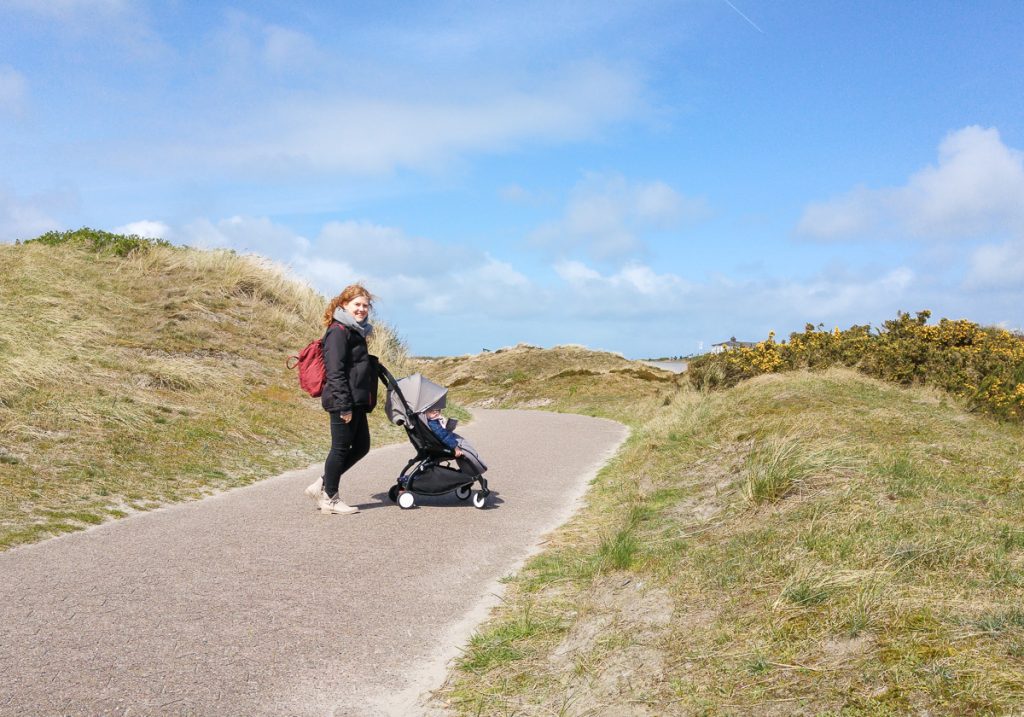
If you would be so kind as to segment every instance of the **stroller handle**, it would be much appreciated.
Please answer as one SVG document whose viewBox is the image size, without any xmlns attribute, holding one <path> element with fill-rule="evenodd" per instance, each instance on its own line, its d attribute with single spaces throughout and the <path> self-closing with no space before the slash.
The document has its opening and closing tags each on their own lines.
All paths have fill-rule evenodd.
<svg viewBox="0 0 1024 717">
<path fill-rule="evenodd" d="M 386 389 L 399 398 L 407 416 L 412 414 L 412 410 L 401 390 L 398 385 L 398 382 L 388 369 L 382 364 L 378 362 L 378 376 L 381 382 L 385 385 Z"/>
<path fill-rule="evenodd" d="M 386 387 L 389 387 L 397 385 L 397 381 L 388 369 L 382 364 L 378 362 L 378 376 L 381 382 L 384 383 Z"/>
</svg>

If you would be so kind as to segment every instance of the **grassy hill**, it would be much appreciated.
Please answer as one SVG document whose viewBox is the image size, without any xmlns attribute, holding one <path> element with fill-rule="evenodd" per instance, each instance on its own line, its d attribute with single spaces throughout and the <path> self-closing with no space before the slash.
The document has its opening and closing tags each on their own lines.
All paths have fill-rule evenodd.
<svg viewBox="0 0 1024 717">
<path fill-rule="evenodd" d="M 436 368 L 457 383 L 452 396 L 471 405 L 530 405 L 609 416 L 630 424 L 634 433 L 620 454 L 597 478 L 587 509 L 546 542 L 547 549 L 510 580 L 504 605 L 476 635 L 438 699 L 464 715 L 1016 715 L 1024 704 L 1024 429 L 967 412 L 966 406 L 938 389 L 897 387 L 848 369 L 765 375 L 720 392 L 702 392 L 672 380 L 645 380 L 616 358 L 522 348 L 506 354 L 448 359 Z"/>
<path fill-rule="evenodd" d="M 451 388 L 460 404 L 470 403 L 482 407 L 521 408 L 541 408 L 600 416 L 608 415 L 620 420 L 622 410 L 646 410 L 670 401 L 685 382 L 685 378 L 626 359 L 618 354 L 594 351 L 576 345 L 566 345 L 547 350 L 521 343 L 517 346 L 473 356 L 447 358 L 418 362 L 422 371 Z"/>
<path fill-rule="evenodd" d="M 301 393 L 284 359 L 323 331 L 318 321 L 326 300 L 308 287 L 254 257 L 170 247 L 161 243 L 85 230 L 48 236 L 21 245 L 0 245 L 0 473 L 0 549 L 100 523 L 108 519 L 240 485 L 323 458 L 329 438 L 320 402 Z M 396 370 L 403 369 L 404 353 L 387 326 L 379 325 L 377 349 Z M 374 437 L 378 442 L 401 437 L 377 424 Z"/>
<path fill-rule="evenodd" d="M 930 387 L 903 388 L 845 368 L 765 374 L 721 391 L 698 391 L 687 378 L 572 345 L 545 350 L 523 345 L 482 355 L 410 362 L 388 328 L 380 324 L 377 351 L 399 375 L 416 369 L 449 386 L 456 404 L 569 411 L 612 418 L 632 426 L 631 439 L 595 481 L 587 504 L 509 584 L 504 606 L 477 632 L 437 700 L 466 715 L 1003 715 L 1020 713 L 1024 696 L 1024 426 L 969 412 L 971 401 Z M 249 482 L 322 459 L 328 433 L 319 403 L 300 392 L 283 359 L 318 334 L 324 298 L 270 266 L 227 252 L 201 252 L 93 232 L 77 232 L 0 249 L 0 549 Z M 374 441 L 405 440 L 375 412 Z"/>
</svg>

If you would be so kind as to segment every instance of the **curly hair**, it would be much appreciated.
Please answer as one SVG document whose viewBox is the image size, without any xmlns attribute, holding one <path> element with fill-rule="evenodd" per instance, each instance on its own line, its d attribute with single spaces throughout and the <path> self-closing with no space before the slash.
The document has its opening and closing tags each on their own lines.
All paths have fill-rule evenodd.
<svg viewBox="0 0 1024 717">
<path fill-rule="evenodd" d="M 363 286 L 357 282 L 348 286 L 338 295 L 329 302 L 323 314 L 322 321 L 324 327 L 330 326 L 336 309 L 361 296 L 366 298 L 372 307 L 372 303 L 375 297 Z"/>
</svg>

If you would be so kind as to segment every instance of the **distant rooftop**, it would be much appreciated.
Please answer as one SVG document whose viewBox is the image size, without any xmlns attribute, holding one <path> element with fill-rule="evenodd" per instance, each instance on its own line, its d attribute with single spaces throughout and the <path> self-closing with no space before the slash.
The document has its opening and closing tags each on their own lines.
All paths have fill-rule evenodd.
<svg viewBox="0 0 1024 717">
<path fill-rule="evenodd" d="M 744 347 L 751 347 L 755 346 L 757 342 L 738 341 L 734 335 L 728 341 L 717 343 L 712 345 L 712 350 L 713 352 Z"/>
</svg>

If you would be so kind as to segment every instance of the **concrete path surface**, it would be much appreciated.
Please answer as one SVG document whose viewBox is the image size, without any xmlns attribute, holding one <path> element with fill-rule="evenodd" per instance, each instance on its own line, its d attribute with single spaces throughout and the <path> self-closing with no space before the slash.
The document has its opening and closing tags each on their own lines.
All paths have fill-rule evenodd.
<svg viewBox="0 0 1024 717">
<path fill-rule="evenodd" d="M 440 685 L 446 665 L 496 600 L 497 579 L 515 569 L 546 533 L 567 519 L 588 482 L 624 439 L 628 429 L 612 421 L 543 412 L 480 410 L 462 431 L 489 464 L 492 507 L 480 511 L 452 496 L 419 499 L 417 507 L 405 512 L 387 500 L 386 491 L 414 451 L 408 442 L 375 450 L 342 479 L 342 498 L 363 511 L 353 516 L 327 516 L 316 512 L 301 490 L 321 473 L 318 465 L 199 501 L 134 516 L 86 531 L 0 554 L 0 715 L 355 715 L 421 715 L 419 695 Z"/>
</svg>

